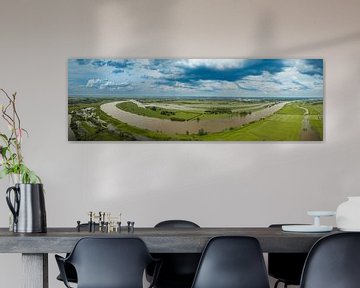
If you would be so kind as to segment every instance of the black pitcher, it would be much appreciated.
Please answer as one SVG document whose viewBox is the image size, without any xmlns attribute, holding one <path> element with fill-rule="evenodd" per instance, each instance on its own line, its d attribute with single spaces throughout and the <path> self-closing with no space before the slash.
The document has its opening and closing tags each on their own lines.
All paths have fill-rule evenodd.
<svg viewBox="0 0 360 288">
<path fill-rule="evenodd" d="M 8 188 L 6 192 L 6 200 L 9 207 L 12 213 L 14 218 L 13 225 L 13 232 L 30 233 L 41 233 L 47 231 L 46 219 L 46 215 L 44 193 L 42 184 L 15 184 L 15 186 Z M 13 198 L 13 202 L 12 204 L 11 197 L 12 192 L 14 193 Z"/>
</svg>

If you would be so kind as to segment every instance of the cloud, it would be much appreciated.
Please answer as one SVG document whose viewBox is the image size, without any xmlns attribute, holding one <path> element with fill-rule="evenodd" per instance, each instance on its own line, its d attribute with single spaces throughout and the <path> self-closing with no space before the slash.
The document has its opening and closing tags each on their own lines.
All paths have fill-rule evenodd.
<svg viewBox="0 0 360 288">
<path fill-rule="evenodd" d="M 128 95 L 127 91 L 132 90 L 134 94 L 145 96 L 150 95 L 197 95 L 211 95 L 252 96 L 299 96 L 303 95 L 310 96 L 322 96 L 323 86 L 323 60 L 318 59 L 182 59 L 74 59 L 69 62 L 69 90 L 86 89 L 91 93 L 103 95 L 112 90 L 114 95 Z M 84 96 L 87 90 L 81 90 Z"/>
<path fill-rule="evenodd" d="M 95 60 L 91 61 L 91 64 L 97 67 L 102 67 L 106 65 L 106 61 L 100 60 Z"/>
<path fill-rule="evenodd" d="M 257 60 L 209 59 L 186 59 L 184 60 L 156 60 L 152 61 L 150 66 L 163 76 L 156 81 L 152 81 L 152 88 L 158 88 L 169 91 L 204 91 L 216 93 L 222 93 L 235 90 L 243 91 L 249 93 L 253 92 L 258 95 L 263 94 L 265 95 L 276 94 L 280 95 L 300 93 L 307 90 L 311 94 L 311 90 L 316 91 L 316 96 L 319 96 L 319 91 L 323 90 L 322 69 L 322 60 L 301 60 L 261 59 Z M 142 78 L 151 81 L 153 77 L 144 76 Z"/>
<path fill-rule="evenodd" d="M 109 81 L 107 80 L 95 79 L 91 79 L 87 81 L 86 87 L 91 88 L 95 87 L 95 88 L 99 87 L 103 82 L 104 84 L 104 81 Z"/>
<path fill-rule="evenodd" d="M 211 69 L 222 70 L 235 68 L 239 68 L 243 67 L 246 62 L 246 60 L 242 59 L 183 59 L 185 60 L 181 60 L 175 61 L 174 65 L 177 66 L 187 68 L 194 69 L 198 67 L 206 67 Z"/>
<path fill-rule="evenodd" d="M 129 66 L 131 62 L 128 60 L 110 60 L 106 62 L 106 65 L 111 67 L 118 68 L 118 69 L 121 68 L 125 68 Z"/>
<path fill-rule="evenodd" d="M 166 78 L 170 81 L 189 82 L 201 80 L 209 80 L 228 81 L 233 82 L 241 79 L 250 75 L 260 75 L 264 72 L 275 73 L 282 71 L 285 66 L 283 62 L 275 59 L 264 59 L 262 60 L 244 60 L 238 63 L 239 66 L 235 66 L 234 62 L 229 62 L 227 67 L 223 62 L 219 61 L 219 65 L 216 65 L 212 62 L 207 64 L 200 62 L 196 62 L 196 65 L 191 65 L 188 67 L 183 67 L 182 73 L 177 73 Z"/>
<path fill-rule="evenodd" d="M 318 74 L 311 75 L 310 73 L 301 73 L 296 66 L 291 67 L 286 67 L 280 72 L 272 74 L 268 72 L 264 72 L 260 75 L 250 75 L 236 82 L 239 88 L 240 89 L 257 91 L 261 92 L 265 94 L 274 93 L 290 93 L 294 92 L 298 93 L 302 91 L 305 92 L 306 90 L 313 91 L 322 91 L 323 87 L 323 83 L 322 76 Z M 316 96 L 318 96 L 318 92 L 316 92 Z"/>
<path fill-rule="evenodd" d="M 236 82 L 236 84 L 240 90 L 252 91 L 256 91 L 261 92 L 266 94 L 274 92 L 279 92 L 281 89 L 281 83 L 276 79 L 275 79 L 274 75 L 266 71 L 265 71 L 260 75 L 250 75 L 245 77 L 239 81 Z"/>
<path fill-rule="evenodd" d="M 232 82 L 224 81 L 213 81 L 205 80 L 201 80 L 196 83 L 198 89 L 202 91 L 224 91 L 237 90 L 237 86 Z"/>
<path fill-rule="evenodd" d="M 290 59 L 288 60 L 284 60 L 285 65 L 292 68 L 303 74 L 307 74 L 312 76 L 315 75 L 323 75 L 323 60 L 321 59 Z"/>
<path fill-rule="evenodd" d="M 89 79 L 87 82 L 86 87 L 96 89 L 103 90 L 107 89 L 108 90 L 120 90 L 124 88 L 127 88 L 127 90 L 131 88 L 132 90 L 132 86 L 130 82 L 115 83 L 106 79 L 101 79 L 97 78 L 99 79 Z"/>
<path fill-rule="evenodd" d="M 97 59 L 76 59 L 76 62 L 80 65 L 87 65 L 91 64 L 94 68 L 110 67 L 114 68 L 113 73 L 118 73 L 123 71 L 122 69 L 130 66 L 133 65 L 133 61 L 126 59 L 117 60 Z"/>
<path fill-rule="evenodd" d="M 86 65 L 92 62 L 91 61 L 90 59 L 76 59 L 76 62 L 80 65 Z"/>
</svg>

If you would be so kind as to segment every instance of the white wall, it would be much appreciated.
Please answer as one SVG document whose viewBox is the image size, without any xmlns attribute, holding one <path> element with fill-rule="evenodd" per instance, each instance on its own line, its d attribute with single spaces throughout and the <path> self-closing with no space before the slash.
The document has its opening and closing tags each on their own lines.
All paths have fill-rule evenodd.
<svg viewBox="0 0 360 288">
<path fill-rule="evenodd" d="M 313 209 L 332 210 L 349 195 L 359 195 L 360 155 L 358 151 L 360 139 L 360 99 L 359 94 L 360 52 L 360 0 L 305 0 L 301 1 L 275 0 L 186 0 L 98 1 L 0 0 L 0 86 L 9 91 L 17 91 L 20 111 L 24 127 L 29 130 L 30 136 L 24 143 L 25 160 L 42 178 L 47 191 L 46 200 L 49 226 L 73 226 L 78 219 L 85 220 L 88 210 L 105 210 L 124 213 L 124 220 L 133 219 L 137 226 L 151 226 L 165 218 L 186 218 L 197 222 L 202 226 L 265 226 L 277 222 L 310 222 L 305 211 Z M 67 59 L 71 57 L 174 57 L 305 58 L 312 57 L 325 59 L 325 141 L 321 143 L 68 143 L 67 135 Z M 20 256 L 0 254 L 0 278 L 4 287 L 20 287 Z M 0 226 L 7 226 L 8 212 L 4 197 L 0 204 Z M 56 269 L 51 255 L 50 287 L 63 287 L 54 280 Z M 3 179 L 0 187 L 3 192 L 9 183 Z"/>
</svg>

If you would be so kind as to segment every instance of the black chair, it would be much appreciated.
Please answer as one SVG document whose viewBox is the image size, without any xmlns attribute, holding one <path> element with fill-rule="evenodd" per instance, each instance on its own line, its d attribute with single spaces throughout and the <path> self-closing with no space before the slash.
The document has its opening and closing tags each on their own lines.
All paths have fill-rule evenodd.
<svg viewBox="0 0 360 288">
<path fill-rule="evenodd" d="M 74 266 L 69 263 L 65 262 L 64 265 L 65 269 L 65 273 L 67 277 L 68 282 L 75 283 L 77 283 L 77 274 L 75 269 Z M 83 223 L 79 225 L 81 230 L 85 229 L 88 230 L 89 228 L 89 224 L 87 223 Z M 56 279 L 63 282 L 63 280 L 61 276 L 61 274 L 59 274 Z M 97 223 L 95 223 L 95 229 L 97 229 L 99 228 L 99 224 Z M 66 256 L 67 258 L 69 255 L 69 253 L 67 253 Z"/>
<path fill-rule="evenodd" d="M 66 276 L 68 282 L 75 283 L 77 283 L 77 274 L 74 266 L 71 264 L 67 262 L 64 262 L 64 272 Z M 56 278 L 58 280 L 64 282 L 63 278 L 62 277 L 60 273 Z M 69 254 L 67 254 L 66 256 L 67 258 Z"/>
<path fill-rule="evenodd" d="M 192 288 L 269 288 L 269 285 L 266 268 L 260 245 L 256 238 L 244 236 L 221 236 L 210 239 L 202 255 Z"/>
<path fill-rule="evenodd" d="M 301 281 L 301 288 L 356 288 L 360 287 L 360 233 L 356 232 L 350 232 L 348 233 L 339 233 L 324 237 L 314 244 L 306 261 Z"/>
<path fill-rule="evenodd" d="M 307 253 L 268 253 L 268 274 L 277 280 L 273 288 L 277 288 L 280 283 L 283 283 L 285 288 L 289 285 L 300 285 L 301 276 L 304 265 L 307 255 Z M 283 225 L 288 225 L 286 224 L 273 224 L 268 227 L 273 228 L 279 228 Z"/>
<path fill-rule="evenodd" d="M 155 257 L 162 260 L 162 266 L 155 284 L 155 288 L 190 288 L 192 284 L 201 255 L 202 254 L 192 253 L 159 253 L 155 254 L 151 254 Z M 200 228 L 198 225 L 190 221 L 184 220 L 167 220 L 159 223 L 155 225 L 155 228 L 161 229 L 166 228 L 174 229 L 175 228 Z M 153 268 L 151 265 L 147 270 L 147 279 L 151 281 L 153 274 Z"/>
<path fill-rule="evenodd" d="M 91 288 L 95 287 L 108 288 L 143 288 L 143 274 L 146 267 L 151 263 L 157 261 L 151 257 L 145 244 L 140 238 L 104 238 L 83 238 L 78 241 L 70 255 L 66 259 L 56 254 L 55 256 L 60 272 L 61 276 L 66 287 L 70 287 L 65 270 L 65 263 L 69 263 L 75 267 L 77 274 L 78 288 Z M 159 270 L 159 265 L 157 265 L 154 273 L 156 281 L 156 276 Z M 150 287 L 154 287 L 152 283 Z"/>
</svg>

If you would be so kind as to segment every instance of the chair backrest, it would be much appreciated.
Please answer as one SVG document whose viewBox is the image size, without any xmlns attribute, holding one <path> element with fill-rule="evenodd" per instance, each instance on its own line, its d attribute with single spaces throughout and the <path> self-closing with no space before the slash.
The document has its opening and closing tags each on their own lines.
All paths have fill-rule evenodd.
<svg viewBox="0 0 360 288">
<path fill-rule="evenodd" d="M 289 285 L 299 285 L 304 265 L 308 253 L 268 253 L 268 271 L 269 275 L 284 282 Z M 271 224 L 268 228 L 281 228 L 282 225 L 295 225 L 293 224 Z"/>
<path fill-rule="evenodd" d="M 256 238 L 244 236 L 221 236 L 210 239 L 202 255 L 196 275 L 192 287 L 193 288 L 268 288 L 269 284 L 265 264 L 260 245 Z"/>
<path fill-rule="evenodd" d="M 201 255 L 200 253 L 162 253 L 160 254 L 155 254 L 155 257 L 162 260 L 162 267 L 159 274 L 156 287 L 190 287 L 193 281 L 196 271 Z M 166 228 L 172 229 L 181 228 L 200 228 L 200 226 L 193 222 L 186 220 L 168 220 L 157 223 L 154 227 L 159 229 Z M 153 274 L 149 269 L 148 274 Z"/>
<path fill-rule="evenodd" d="M 356 232 L 350 232 L 348 233 L 339 233 L 324 237 L 314 244 L 306 261 L 301 281 L 301 288 L 356 288 L 360 287 L 360 233 Z"/>
<path fill-rule="evenodd" d="M 153 227 L 158 228 L 200 228 L 200 226 L 193 222 L 186 220 L 167 220 L 158 223 Z"/>
<path fill-rule="evenodd" d="M 86 287 L 117 288 L 143 288 L 143 274 L 145 269 L 153 260 L 149 253 L 145 244 L 141 239 L 135 238 L 82 238 L 77 243 L 67 260 L 70 263 L 75 267 L 78 279 L 78 288 Z"/>
</svg>

